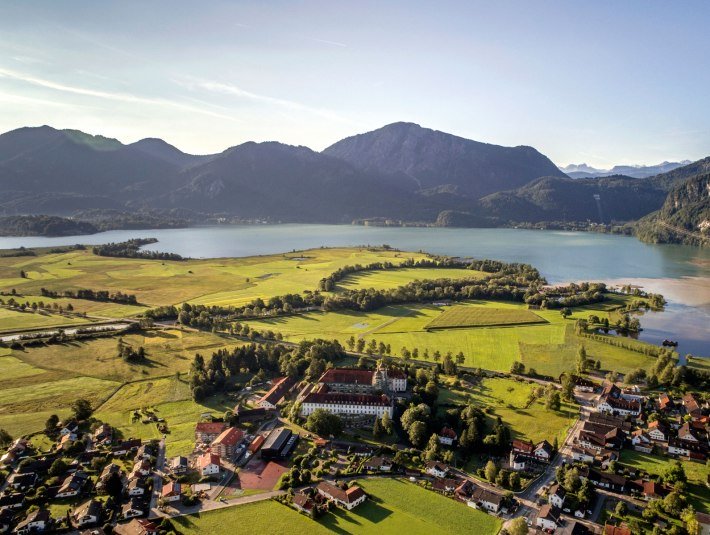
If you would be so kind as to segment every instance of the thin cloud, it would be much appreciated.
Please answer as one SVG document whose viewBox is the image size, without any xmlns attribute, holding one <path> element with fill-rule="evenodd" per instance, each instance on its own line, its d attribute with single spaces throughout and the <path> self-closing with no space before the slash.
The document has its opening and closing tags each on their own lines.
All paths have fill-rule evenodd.
<svg viewBox="0 0 710 535">
<path fill-rule="evenodd" d="M 344 48 L 348 48 L 348 45 L 344 43 L 330 40 L 322 39 L 318 38 L 306 37 L 306 39 L 316 42 L 333 46 Z"/>
<path fill-rule="evenodd" d="M 295 111 L 301 111 L 318 115 L 336 121 L 350 123 L 350 121 L 335 113 L 325 109 L 311 107 L 294 101 L 258 94 L 241 88 L 235 85 L 227 83 L 205 80 L 192 80 L 188 81 L 174 80 L 174 82 L 181 86 L 191 90 L 198 89 L 214 93 L 234 96 L 252 101 L 264 103 Z"/>
<path fill-rule="evenodd" d="M 144 104 L 171 107 L 182 110 L 216 117 L 232 121 L 237 121 L 234 117 L 199 108 L 178 102 L 165 99 L 142 97 L 126 93 L 111 92 L 69 85 L 0 67 L 0 77 L 9 78 L 33 85 L 62 92 L 98 98 L 108 100 L 136 104 Z"/>
</svg>

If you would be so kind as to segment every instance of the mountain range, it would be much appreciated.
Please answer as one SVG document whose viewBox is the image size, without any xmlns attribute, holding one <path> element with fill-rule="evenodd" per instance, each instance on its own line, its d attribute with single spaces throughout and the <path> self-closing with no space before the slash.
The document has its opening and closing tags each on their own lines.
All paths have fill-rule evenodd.
<svg viewBox="0 0 710 535">
<path fill-rule="evenodd" d="M 620 175 L 582 180 L 570 178 L 544 155 L 530 146 L 506 147 L 478 142 L 402 121 L 339 141 L 321 152 L 275 142 L 247 142 L 213 155 L 189 155 L 160 139 L 149 138 L 130 144 L 73 130 L 59 130 L 47 126 L 22 128 L 0 135 L 0 215 L 10 216 L 34 214 L 81 217 L 105 225 L 115 215 L 128 224 L 161 224 L 154 214 L 170 214 L 164 225 L 175 226 L 181 219 L 194 220 L 217 217 L 288 222 L 349 223 L 363 220 L 465 226 L 490 226 L 557 221 L 608 223 L 634 221 L 662 208 L 670 190 L 707 169 L 708 159 L 645 178 Z"/>
<path fill-rule="evenodd" d="M 645 178 L 662 173 L 668 172 L 691 163 L 688 159 L 678 162 L 669 162 L 665 161 L 659 164 L 653 165 L 617 165 L 610 169 L 600 169 L 589 166 L 585 163 L 579 164 L 571 164 L 558 168 L 571 178 L 589 178 L 604 177 L 616 175 L 623 175 L 635 178 Z"/>
</svg>

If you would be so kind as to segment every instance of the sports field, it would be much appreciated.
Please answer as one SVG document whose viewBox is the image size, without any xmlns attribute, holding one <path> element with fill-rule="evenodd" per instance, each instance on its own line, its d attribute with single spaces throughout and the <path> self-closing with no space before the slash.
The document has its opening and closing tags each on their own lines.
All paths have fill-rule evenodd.
<svg viewBox="0 0 710 535">
<path fill-rule="evenodd" d="M 365 490 L 369 497 L 365 503 L 350 511 L 339 509 L 319 519 L 319 523 L 332 532 L 339 533 L 366 534 L 421 534 L 476 533 L 482 535 L 492 535 L 499 532 L 501 525 L 500 520 L 486 513 L 474 509 L 454 500 L 424 489 L 414 484 L 398 479 L 372 478 L 356 482 Z"/>
<path fill-rule="evenodd" d="M 541 323 L 547 323 L 544 319 L 529 310 L 521 308 L 513 308 L 503 309 L 487 307 L 465 306 L 444 307 L 443 312 L 425 326 L 429 330 L 467 327 L 500 326 L 519 325 Z"/>
</svg>

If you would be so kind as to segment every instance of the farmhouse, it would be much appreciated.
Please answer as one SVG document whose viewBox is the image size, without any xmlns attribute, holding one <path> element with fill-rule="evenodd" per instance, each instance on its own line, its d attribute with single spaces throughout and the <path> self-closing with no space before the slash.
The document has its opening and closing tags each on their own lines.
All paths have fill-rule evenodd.
<svg viewBox="0 0 710 535">
<path fill-rule="evenodd" d="M 588 480 L 595 486 L 616 492 L 623 493 L 627 491 L 627 479 L 623 476 L 611 473 L 601 472 L 595 469 L 590 469 L 587 476 Z"/>
<path fill-rule="evenodd" d="M 198 459 L 198 467 L 202 476 L 204 477 L 212 475 L 219 474 L 221 466 L 220 456 L 216 454 L 210 453 L 203 453 Z"/>
<path fill-rule="evenodd" d="M 222 458 L 229 459 L 235 455 L 238 443 L 239 444 L 244 436 L 244 432 L 242 430 L 235 427 L 230 427 L 223 431 L 211 444 L 211 450 Z"/>
<path fill-rule="evenodd" d="M 324 481 L 317 485 L 316 489 L 319 494 L 346 508 L 350 510 L 364 502 L 367 496 L 360 486 L 354 485 L 345 489 Z"/>
<path fill-rule="evenodd" d="M 226 424 L 223 422 L 200 422 L 196 424 L 195 434 L 195 438 L 197 442 L 208 444 L 212 443 L 226 428 Z"/>
<path fill-rule="evenodd" d="M 326 388 L 309 394 L 305 397 L 301 405 L 301 416 L 306 417 L 313 413 L 316 409 L 323 409 L 334 414 L 339 414 L 342 418 L 352 420 L 361 418 L 372 420 L 382 417 L 385 413 L 391 418 L 393 414 L 393 402 L 387 395 L 341 393 L 335 392 L 328 392 Z"/>
<path fill-rule="evenodd" d="M 451 446 L 457 440 L 458 436 L 456 432 L 452 429 L 450 427 L 444 426 L 441 431 L 438 439 L 440 444 L 445 445 Z"/>
<path fill-rule="evenodd" d="M 631 396 L 623 394 L 621 390 L 615 385 L 611 384 L 605 386 L 597 405 L 597 410 L 600 412 L 615 415 L 638 417 L 641 413 L 641 404 L 639 399 L 630 399 Z"/>
<path fill-rule="evenodd" d="M 582 447 L 576 446 L 572 446 L 571 448 L 572 456 L 571 454 L 573 460 L 585 463 L 590 463 L 590 464 L 594 462 L 597 451 L 593 449 L 589 449 Z"/>
<path fill-rule="evenodd" d="M 279 379 L 274 380 L 272 388 L 263 396 L 257 401 L 256 405 L 261 408 L 266 409 L 275 409 L 277 405 L 295 384 L 295 381 L 289 377 L 284 377 Z"/>
</svg>

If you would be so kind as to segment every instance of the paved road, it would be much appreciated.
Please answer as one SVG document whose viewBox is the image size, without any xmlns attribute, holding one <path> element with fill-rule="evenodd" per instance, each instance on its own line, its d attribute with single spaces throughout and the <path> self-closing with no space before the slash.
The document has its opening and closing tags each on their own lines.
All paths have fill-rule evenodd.
<svg viewBox="0 0 710 535">
<path fill-rule="evenodd" d="M 159 442 L 158 454 L 156 461 L 155 470 L 153 476 L 154 483 L 153 490 L 151 497 L 149 517 L 152 518 L 158 516 L 158 502 L 162 489 L 162 478 L 163 470 L 166 461 L 165 456 L 165 437 Z"/>
</svg>

